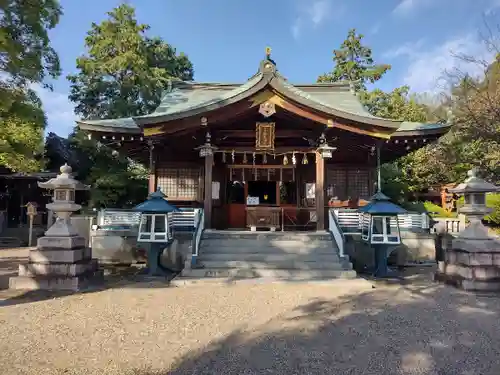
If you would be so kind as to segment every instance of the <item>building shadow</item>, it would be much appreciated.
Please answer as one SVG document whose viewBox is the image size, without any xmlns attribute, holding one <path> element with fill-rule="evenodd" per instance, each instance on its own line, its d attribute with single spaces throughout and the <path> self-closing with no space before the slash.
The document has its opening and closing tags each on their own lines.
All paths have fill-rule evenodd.
<svg viewBox="0 0 500 375">
<path fill-rule="evenodd" d="M 9 278 L 17 276 L 18 272 L 19 258 L 15 258 L 11 263 L 6 259 L 0 260 L 0 268 L 3 272 L 0 275 L 0 307 L 16 305 L 41 301 L 75 295 L 82 295 L 90 293 L 102 292 L 109 289 L 126 288 L 148 289 L 155 288 L 166 288 L 171 287 L 170 282 L 177 274 L 173 273 L 165 277 L 150 277 L 144 274 L 144 267 L 130 266 L 123 267 L 110 265 L 101 266 L 105 273 L 104 278 L 92 281 L 89 285 L 78 291 L 62 291 L 34 290 L 30 291 L 14 290 L 8 290 L 9 286 Z M 11 269 L 13 271 L 5 271 Z"/>
<path fill-rule="evenodd" d="M 19 257 L 4 257 L 0 259 L 0 290 L 7 289 L 9 288 L 9 281 L 10 277 L 16 276 L 18 272 L 19 265 L 21 262 Z"/>
<path fill-rule="evenodd" d="M 496 375 L 500 374 L 500 296 L 484 297 L 466 293 L 437 284 L 415 285 L 410 283 L 398 288 L 385 287 L 361 294 L 343 297 L 340 302 L 326 299 L 314 300 L 251 330 L 241 329 L 199 350 L 188 353 L 180 358 L 168 369 L 158 370 L 143 368 L 124 373 L 129 375 L 246 374 L 328 374 L 441 375 L 468 374 Z"/>
</svg>

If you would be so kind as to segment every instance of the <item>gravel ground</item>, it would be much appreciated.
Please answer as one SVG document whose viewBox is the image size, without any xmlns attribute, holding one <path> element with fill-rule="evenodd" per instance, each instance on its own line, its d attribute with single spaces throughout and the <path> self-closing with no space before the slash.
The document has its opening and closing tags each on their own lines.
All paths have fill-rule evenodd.
<svg viewBox="0 0 500 375">
<path fill-rule="evenodd" d="M 132 374 L 137 375 L 172 374 L 344 374 L 411 375 L 415 374 L 450 375 L 500 375 L 500 298 L 467 294 L 430 282 L 426 276 L 395 285 L 377 283 L 374 289 L 347 287 L 352 284 L 258 284 L 214 285 L 168 288 L 162 284 L 122 282 L 104 290 L 58 297 L 43 292 L 23 296 L 13 291 L 0 291 L 0 374 Z"/>
</svg>

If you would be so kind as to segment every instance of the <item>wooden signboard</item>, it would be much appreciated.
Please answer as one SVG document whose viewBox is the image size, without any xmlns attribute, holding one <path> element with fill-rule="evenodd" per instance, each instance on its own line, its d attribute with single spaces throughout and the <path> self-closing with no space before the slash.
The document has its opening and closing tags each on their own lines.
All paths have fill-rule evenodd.
<svg viewBox="0 0 500 375">
<path fill-rule="evenodd" d="M 274 151 L 275 135 L 275 122 L 267 122 L 263 123 L 259 122 L 256 125 L 256 150 L 263 150 Z"/>
</svg>

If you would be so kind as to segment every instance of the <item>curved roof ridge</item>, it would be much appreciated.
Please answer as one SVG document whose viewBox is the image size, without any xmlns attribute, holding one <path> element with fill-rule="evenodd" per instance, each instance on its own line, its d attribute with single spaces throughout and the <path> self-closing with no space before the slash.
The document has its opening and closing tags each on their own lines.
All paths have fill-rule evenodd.
<svg viewBox="0 0 500 375">
<path fill-rule="evenodd" d="M 310 104 L 314 105 L 315 104 L 319 106 L 319 110 L 327 113 L 331 113 L 335 116 L 351 119 L 362 122 L 362 118 L 373 120 L 379 122 L 378 126 L 384 126 L 397 129 L 401 123 L 399 120 L 387 119 L 374 116 L 369 113 L 358 99 L 356 95 L 351 93 L 350 90 L 344 92 L 349 96 L 351 100 L 355 101 L 357 105 L 356 112 L 348 111 L 338 106 L 334 106 L 307 92 L 298 87 L 291 84 L 285 80 L 281 79 L 280 74 L 275 77 L 278 81 L 274 85 L 278 86 L 276 90 L 280 91 L 280 86 L 284 88 L 285 92 L 282 93 L 286 95 L 286 91 L 290 92 L 291 99 L 301 98 L 312 103 L 302 103 L 306 105 Z M 273 85 L 274 78 L 270 84 Z"/>
<path fill-rule="evenodd" d="M 146 115 L 133 117 L 134 120 L 148 119 L 149 118 L 154 119 L 162 116 L 169 115 L 180 114 L 189 111 L 193 111 L 206 108 L 205 107 L 219 105 L 234 98 L 256 86 L 263 78 L 263 74 L 259 73 L 253 76 L 245 83 L 230 90 L 225 90 L 215 97 L 213 96 L 200 95 L 196 98 L 192 98 L 186 97 L 186 90 L 178 89 L 173 90 L 163 97 L 162 101 L 153 113 Z M 178 109 L 170 113 L 166 113 L 168 109 L 177 105 Z M 190 84 L 191 88 L 195 88 L 196 83 Z M 196 90 L 191 90 L 189 91 L 196 92 Z M 219 86 L 210 86 L 216 88 Z M 189 87 L 187 84 L 185 88 Z"/>
</svg>

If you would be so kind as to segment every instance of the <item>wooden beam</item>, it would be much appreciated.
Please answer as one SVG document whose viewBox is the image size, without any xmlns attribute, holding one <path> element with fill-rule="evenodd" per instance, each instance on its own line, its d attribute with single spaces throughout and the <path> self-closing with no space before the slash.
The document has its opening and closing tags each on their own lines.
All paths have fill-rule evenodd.
<svg viewBox="0 0 500 375">
<path fill-rule="evenodd" d="M 212 188 L 213 162 L 214 158 L 213 154 L 205 156 L 204 191 L 204 211 L 205 225 L 205 229 L 211 229 L 212 209 Z"/>
<path fill-rule="evenodd" d="M 325 169 L 324 160 L 320 153 L 316 151 L 316 170 L 315 193 L 315 202 L 317 218 L 317 230 L 324 230 L 325 228 L 324 214 L 325 208 L 325 198 L 324 185 Z"/>
<path fill-rule="evenodd" d="M 150 141 L 149 143 L 148 141 L 149 153 L 149 174 L 148 191 L 149 193 L 153 193 L 156 189 L 156 169 L 155 160 L 154 145 L 152 141 Z"/>
</svg>

